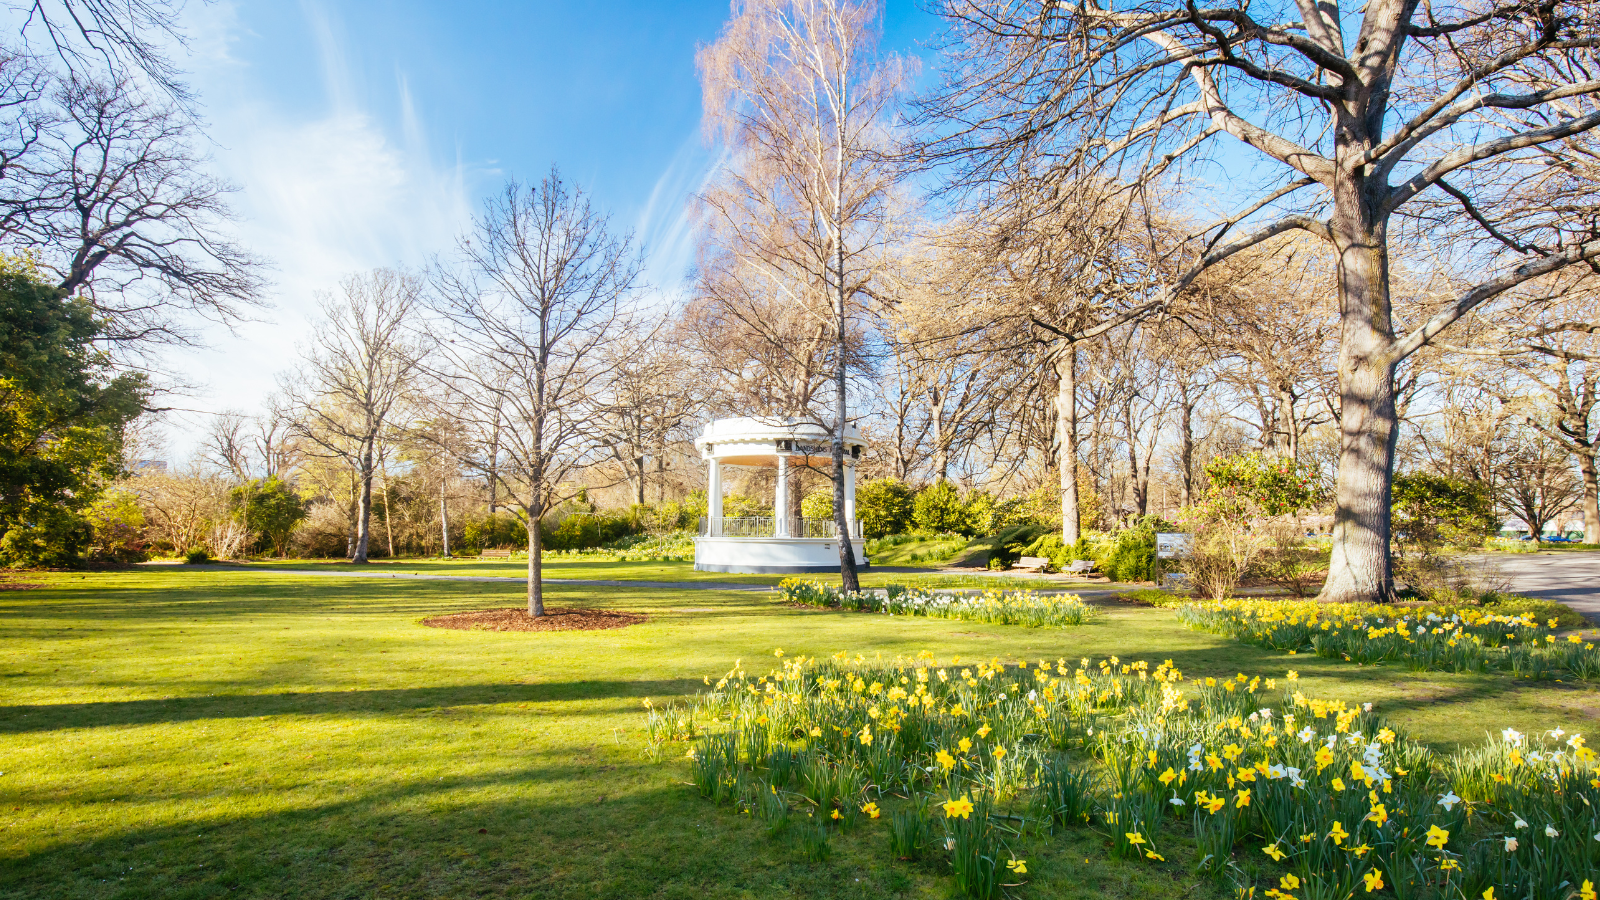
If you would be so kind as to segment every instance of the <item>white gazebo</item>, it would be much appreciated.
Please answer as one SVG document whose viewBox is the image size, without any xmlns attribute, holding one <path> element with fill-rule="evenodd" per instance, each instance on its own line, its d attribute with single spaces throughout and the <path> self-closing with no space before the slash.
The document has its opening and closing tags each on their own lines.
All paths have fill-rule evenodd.
<svg viewBox="0 0 1600 900">
<path fill-rule="evenodd" d="M 695 570 L 736 573 L 784 573 L 837 572 L 840 567 L 836 521 L 788 517 L 790 465 L 810 465 L 831 472 L 831 435 L 822 425 L 791 418 L 739 417 L 710 421 L 694 444 L 709 465 L 707 517 L 702 518 L 696 543 Z M 723 466 L 776 467 L 774 517 L 724 517 L 723 512 Z M 859 429 L 849 425 L 844 433 L 845 515 L 858 568 L 869 565 L 860 544 L 860 524 L 855 515 L 855 467 L 864 447 Z"/>
</svg>

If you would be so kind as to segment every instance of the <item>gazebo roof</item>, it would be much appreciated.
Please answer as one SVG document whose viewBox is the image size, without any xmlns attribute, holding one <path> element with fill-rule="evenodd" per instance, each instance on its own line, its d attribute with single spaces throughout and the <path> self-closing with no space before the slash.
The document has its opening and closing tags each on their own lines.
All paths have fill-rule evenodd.
<svg viewBox="0 0 1600 900">
<path fill-rule="evenodd" d="M 831 465 L 831 436 L 828 429 L 815 421 L 788 417 L 732 417 L 707 422 L 694 444 L 703 457 L 731 465 L 776 467 L 779 455 L 787 456 L 791 465 Z M 859 456 L 864 444 L 859 427 L 847 426 L 844 434 L 847 457 Z M 784 452 L 779 449 L 782 441 L 790 442 L 791 450 Z"/>
</svg>

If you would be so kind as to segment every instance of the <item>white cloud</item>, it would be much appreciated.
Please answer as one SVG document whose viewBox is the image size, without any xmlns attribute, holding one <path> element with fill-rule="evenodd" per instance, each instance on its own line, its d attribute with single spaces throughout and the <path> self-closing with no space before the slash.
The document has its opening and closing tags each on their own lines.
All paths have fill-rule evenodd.
<svg viewBox="0 0 1600 900">
<path fill-rule="evenodd" d="M 272 263 L 271 308 L 234 331 L 216 326 L 203 334 L 206 350 L 173 352 L 171 366 L 208 389 L 191 404 L 203 410 L 239 409 L 256 412 L 274 388 L 276 375 L 293 365 L 297 344 L 314 322 L 315 292 L 333 290 L 342 277 L 377 266 L 422 265 L 433 255 L 447 250 L 470 216 L 467 167 L 457 158 L 440 163 L 431 152 L 423 113 L 415 108 L 404 71 L 396 71 L 398 110 L 368 109 L 350 73 L 349 52 L 340 23 L 321 6 L 302 5 L 317 47 L 324 103 L 299 103 L 290 108 L 267 81 L 275 75 L 239 61 L 232 51 L 244 29 L 232 7 L 218 3 L 194 30 L 193 84 L 206 104 L 217 172 L 242 188 L 233 198 L 239 242 Z M 203 415 L 175 419 L 168 430 L 171 449 L 178 457 L 191 453 L 205 425 Z M 400 123 L 397 136 L 384 126 L 384 111 Z"/>
<path fill-rule="evenodd" d="M 705 147 L 697 130 L 683 142 L 652 188 L 649 198 L 634 224 L 635 234 L 646 252 L 646 276 L 652 287 L 668 298 L 682 299 L 687 290 L 687 276 L 695 262 L 695 254 L 699 238 L 699 228 L 691 207 L 694 196 L 703 190 L 728 157 L 724 150 L 713 154 Z"/>
</svg>

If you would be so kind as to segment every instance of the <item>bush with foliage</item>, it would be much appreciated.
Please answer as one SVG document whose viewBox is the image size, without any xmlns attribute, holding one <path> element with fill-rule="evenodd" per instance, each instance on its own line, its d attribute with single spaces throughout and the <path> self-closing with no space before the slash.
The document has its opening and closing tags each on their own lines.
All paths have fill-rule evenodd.
<svg viewBox="0 0 1600 900">
<path fill-rule="evenodd" d="M 1493 497 L 1486 484 L 1468 479 L 1458 479 L 1422 472 L 1396 474 L 1392 488 L 1393 522 L 1398 541 L 1437 545 L 1479 546 L 1485 538 L 1499 530 L 1501 522 L 1495 514 Z"/>
<path fill-rule="evenodd" d="M 144 535 L 146 522 L 136 495 L 127 489 L 117 489 L 105 492 L 89 511 L 88 518 L 93 534 L 93 548 L 96 558 L 124 564 L 144 561 L 149 558 L 148 545 Z"/>
<path fill-rule="evenodd" d="M 973 532 L 967 508 L 954 484 L 946 480 L 942 480 L 917 492 L 913 505 L 913 522 L 919 530 L 934 532 L 952 532 L 971 536 Z"/>
<path fill-rule="evenodd" d="M 184 559 L 185 564 L 193 565 L 197 565 L 209 563 L 212 559 L 208 551 L 203 547 L 190 548 L 185 554 Z"/>
<path fill-rule="evenodd" d="M 0 564 L 15 566 L 65 566 L 78 563 L 93 537 L 93 527 L 86 515 L 106 486 L 120 475 L 123 427 L 142 411 L 148 388 L 144 375 L 115 373 L 109 357 L 93 343 L 102 329 L 87 298 L 69 297 L 47 282 L 31 259 L 0 254 Z"/>
<path fill-rule="evenodd" d="M 825 489 L 815 491 L 805 496 L 801 502 L 801 514 L 804 519 L 825 520 L 832 520 L 834 516 L 834 511 L 832 487 L 830 486 Z"/>
<path fill-rule="evenodd" d="M 892 478 L 865 480 L 857 486 L 856 507 L 858 517 L 862 523 L 863 535 L 869 539 L 900 534 L 910 531 L 914 525 L 915 507 L 915 493 L 905 482 Z"/>
<path fill-rule="evenodd" d="M 275 475 L 264 479 L 251 480 L 232 489 L 229 495 L 230 510 L 236 521 L 269 545 L 275 556 L 285 557 L 294 528 L 307 516 L 306 502 L 292 486 Z"/>
</svg>

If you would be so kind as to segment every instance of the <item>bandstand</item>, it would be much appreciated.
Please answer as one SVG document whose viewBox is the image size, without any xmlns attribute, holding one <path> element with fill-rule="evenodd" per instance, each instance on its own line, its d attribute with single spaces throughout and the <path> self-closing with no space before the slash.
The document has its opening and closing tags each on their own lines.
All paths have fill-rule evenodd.
<svg viewBox="0 0 1600 900">
<path fill-rule="evenodd" d="M 832 473 L 831 438 L 828 430 L 816 424 L 790 418 L 737 417 L 710 421 L 694 444 L 709 466 L 707 516 L 701 519 L 695 554 L 696 571 L 769 574 L 770 573 L 839 572 L 839 541 L 835 520 L 788 517 L 791 466 L 806 465 Z M 724 517 L 723 512 L 723 466 L 776 467 L 776 487 L 773 517 Z M 845 512 L 857 566 L 863 568 L 869 565 L 860 542 L 860 524 L 855 515 L 855 467 L 864 447 L 859 430 L 851 425 L 844 433 Z"/>
</svg>

